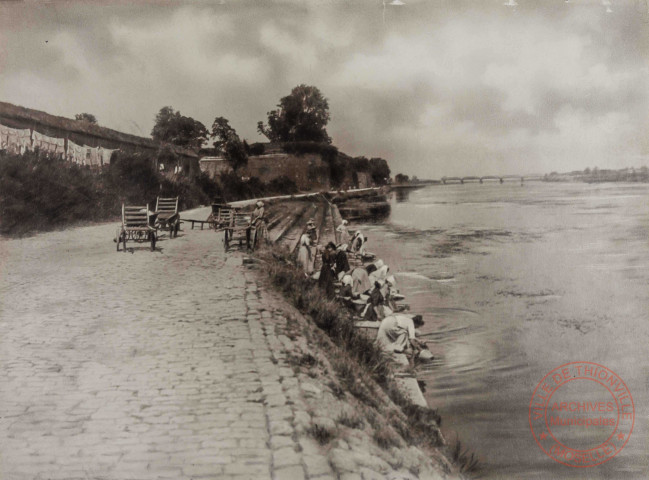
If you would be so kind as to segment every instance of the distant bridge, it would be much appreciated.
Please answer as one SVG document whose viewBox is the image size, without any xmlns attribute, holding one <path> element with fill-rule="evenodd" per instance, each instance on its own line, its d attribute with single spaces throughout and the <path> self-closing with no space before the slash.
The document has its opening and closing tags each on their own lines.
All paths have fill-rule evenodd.
<svg viewBox="0 0 649 480">
<path fill-rule="evenodd" d="M 518 175 L 509 175 L 495 176 L 484 176 L 480 177 L 476 176 L 456 177 L 442 177 L 441 182 L 443 184 L 454 184 L 475 183 L 477 182 L 481 184 L 485 181 L 499 181 L 500 184 L 510 180 L 520 181 L 521 185 L 525 181 L 539 181 L 543 180 L 543 176 L 533 175 L 522 176 Z"/>
</svg>

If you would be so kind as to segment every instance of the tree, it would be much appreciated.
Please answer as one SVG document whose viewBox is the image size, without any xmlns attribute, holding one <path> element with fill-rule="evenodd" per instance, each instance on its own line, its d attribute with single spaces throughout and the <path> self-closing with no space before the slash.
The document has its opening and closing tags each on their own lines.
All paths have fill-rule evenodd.
<svg viewBox="0 0 649 480">
<path fill-rule="evenodd" d="M 405 184 L 409 183 L 409 176 L 400 173 L 395 176 L 395 182 L 398 184 Z"/>
<path fill-rule="evenodd" d="M 156 116 L 155 123 L 151 133 L 154 140 L 170 143 L 181 147 L 199 149 L 207 139 L 209 132 L 202 123 L 190 117 L 182 116 L 179 111 L 174 111 L 173 107 L 167 106 L 162 108 Z"/>
<path fill-rule="evenodd" d="M 243 165 L 247 164 L 248 158 L 245 141 L 242 141 L 234 129 L 229 125 L 229 121 L 223 117 L 216 117 L 212 126 L 212 137 L 215 138 L 214 147 L 221 151 L 224 157 L 233 170 L 235 171 Z"/>
<path fill-rule="evenodd" d="M 353 171 L 360 172 L 358 171 L 366 172 L 370 170 L 369 159 L 363 156 L 352 158 L 351 163 L 351 167 Z"/>
<path fill-rule="evenodd" d="M 96 125 L 98 123 L 96 118 L 93 114 L 87 113 L 82 113 L 78 114 L 75 114 L 75 120 L 80 121 L 81 121 Z"/>
<path fill-rule="evenodd" d="M 382 185 L 386 184 L 390 176 L 390 169 L 386 160 L 381 158 L 372 158 L 369 160 L 370 168 L 370 174 L 374 183 L 377 185 Z"/>
<path fill-rule="evenodd" d="M 268 123 L 267 127 L 262 121 L 258 122 L 258 131 L 273 142 L 285 142 L 310 141 L 330 144 L 331 140 L 325 128 L 330 118 L 328 101 L 317 87 L 302 84 L 293 88 L 290 95 L 283 97 L 277 105 L 278 109 L 268 112 Z"/>
</svg>

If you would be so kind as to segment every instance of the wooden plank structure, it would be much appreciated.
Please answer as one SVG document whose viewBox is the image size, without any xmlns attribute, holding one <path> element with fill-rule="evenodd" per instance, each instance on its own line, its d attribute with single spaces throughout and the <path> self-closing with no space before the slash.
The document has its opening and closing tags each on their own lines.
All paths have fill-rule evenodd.
<svg viewBox="0 0 649 480">
<path fill-rule="evenodd" d="M 193 230 L 196 223 L 200 224 L 201 230 L 203 230 L 205 224 L 207 223 L 211 225 L 211 223 L 209 220 L 205 220 L 187 219 L 186 218 L 181 221 L 183 222 L 191 222 L 191 229 Z"/>
<path fill-rule="evenodd" d="M 169 229 L 169 237 L 173 238 L 175 233 L 176 238 L 180 227 L 180 218 L 178 210 L 179 197 L 169 198 L 157 197 L 156 206 L 157 222 L 160 229 Z"/>
<path fill-rule="evenodd" d="M 224 242 L 225 251 L 227 251 L 231 242 L 238 240 L 239 246 L 241 247 L 245 239 L 247 249 L 249 247 L 248 242 L 248 236 L 250 216 L 233 208 L 229 213 L 230 220 L 228 226 L 225 227 Z"/>
<path fill-rule="evenodd" d="M 117 239 L 117 251 L 120 251 L 120 242 L 123 243 L 123 251 L 126 252 L 126 246 L 127 240 L 138 242 L 150 241 L 151 247 L 151 251 L 154 251 L 157 237 L 157 230 L 155 226 L 155 215 L 150 212 L 148 204 L 144 206 L 127 206 L 122 203 L 122 225 L 118 228 Z"/>
</svg>

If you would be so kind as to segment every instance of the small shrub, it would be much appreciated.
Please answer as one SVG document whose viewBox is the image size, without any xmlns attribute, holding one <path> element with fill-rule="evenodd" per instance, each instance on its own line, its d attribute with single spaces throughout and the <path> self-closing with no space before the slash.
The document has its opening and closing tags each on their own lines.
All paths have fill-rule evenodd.
<svg viewBox="0 0 649 480">
<path fill-rule="evenodd" d="M 394 446 L 397 447 L 401 445 L 397 437 L 388 429 L 381 427 L 375 428 L 373 438 L 379 447 L 386 450 Z"/>
<path fill-rule="evenodd" d="M 341 399 L 345 398 L 345 392 L 339 385 L 332 381 L 331 381 L 327 383 L 327 384 L 336 398 Z"/>
</svg>

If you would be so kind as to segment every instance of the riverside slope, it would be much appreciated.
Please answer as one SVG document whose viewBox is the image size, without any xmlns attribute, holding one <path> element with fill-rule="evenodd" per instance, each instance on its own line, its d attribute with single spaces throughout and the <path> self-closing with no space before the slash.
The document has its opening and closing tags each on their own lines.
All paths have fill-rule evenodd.
<svg viewBox="0 0 649 480">
<path fill-rule="evenodd" d="M 292 368 L 291 357 L 306 346 L 284 334 L 294 321 L 300 321 L 282 299 L 260 288 L 257 275 L 243 266 L 240 252 L 224 253 L 220 236 L 211 231 L 186 230 L 176 239 L 162 238 L 153 254 L 145 243 L 131 253 L 115 253 L 114 223 L 42 234 L 25 240 L 0 240 L 0 403 L 4 408 L 0 423 L 0 479 L 84 479 L 91 478 L 132 479 L 246 478 L 293 479 L 445 478 L 438 464 L 413 447 L 389 451 L 378 448 L 362 430 L 349 431 L 332 445 L 320 446 L 307 432 L 315 423 L 335 423 L 336 407 L 347 402 L 334 398 L 325 378 L 312 378 Z"/>
</svg>

